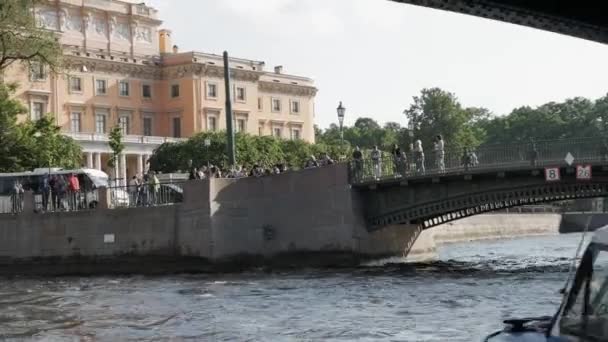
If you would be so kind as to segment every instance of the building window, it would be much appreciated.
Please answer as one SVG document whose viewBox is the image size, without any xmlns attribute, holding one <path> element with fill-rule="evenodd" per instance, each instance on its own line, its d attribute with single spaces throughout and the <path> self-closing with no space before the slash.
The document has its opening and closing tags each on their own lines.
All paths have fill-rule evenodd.
<svg viewBox="0 0 608 342">
<path fill-rule="evenodd" d="M 178 138 L 182 137 L 181 136 L 181 118 L 179 117 L 174 117 L 172 120 L 172 131 L 173 137 Z"/>
<path fill-rule="evenodd" d="M 119 122 L 118 120 L 119 128 L 120 128 L 123 135 L 127 135 L 130 134 L 130 120 L 129 116 L 125 115 L 121 115 L 120 117 L 119 115 Z"/>
<path fill-rule="evenodd" d="M 263 136 L 264 134 L 264 128 L 263 126 L 259 126 L 258 130 L 259 136 Z"/>
<path fill-rule="evenodd" d="M 97 79 L 96 82 L 96 95 L 106 95 L 107 93 L 107 81 L 102 79 Z"/>
<path fill-rule="evenodd" d="M 292 129 L 291 132 L 291 139 L 294 140 L 301 140 L 300 129 Z"/>
<path fill-rule="evenodd" d="M 207 83 L 207 97 L 210 98 L 217 98 L 217 84 L 211 83 Z"/>
<path fill-rule="evenodd" d="M 70 91 L 73 92 L 82 92 L 82 79 L 79 77 L 70 77 L 70 82 L 69 80 L 70 86 Z"/>
<path fill-rule="evenodd" d="M 145 99 L 151 99 L 152 97 L 152 92 L 151 85 L 149 84 L 143 84 L 142 87 L 142 97 Z"/>
<path fill-rule="evenodd" d="M 106 132 L 106 114 L 104 114 L 96 113 L 95 120 L 95 132 L 99 134 L 105 134 Z"/>
<path fill-rule="evenodd" d="M 236 92 L 235 97 L 236 95 L 236 101 L 246 102 L 246 89 L 243 87 L 236 87 Z"/>
<path fill-rule="evenodd" d="M 263 102 L 262 97 L 258 97 L 258 102 L 257 106 L 259 111 L 262 111 L 263 107 Z"/>
<path fill-rule="evenodd" d="M 236 124 L 237 122 L 236 128 L 236 132 L 245 132 L 246 130 L 246 120 L 244 119 L 237 119 Z"/>
<path fill-rule="evenodd" d="M 146 136 L 152 136 L 152 118 L 150 117 L 144 117 L 143 120 L 143 135 Z"/>
<path fill-rule="evenodd" d="M 300 113 L 300 105 L 299 101 L 294 101 L 296 100 L 292 101 L 291 102 L 291 112 L 292 114 L 296 114 Z"/>
<path fill-rule="evenodd" d="M 81 112 L 76 111 L 72 111 L 71 114 L 70 119 L 71 117 L 70 127 L 72 132 L 80 132 L 81 130 Z"/>
<path fill-rule="evenodd" d="M 32 105 L 32 120 L 36 121 L 41 119 L 44 115 L 45 109 L 45 103 L 41 102 L 33 102 Z"/>
<path fill-rule="evenodd" d="M 217 118 L 215 117 L 208 117 L 208 121 L 207 130 L 210 131 L 216 131 L 217 129 Z"/>
<path fill-rule="evenodd" d="M 281 110 L 281 103 L 280 99 L 274 98 L 272 100 L 272 111 L 275 112 L 280 112 Z"/>
<path fill-rule="evenodd" d="M 176 98 L 180 96 L 180 88 L 179 84 L 175 84 L 171 85 L 171 96 L 172 98 Z"/>
<path fill-rule="evenodd" d="M 46 79 L 46 72 L 44 64 L 37 62 L 35 62 L 31 64 L 30 72 L 30 76 L 32 81 L 42 81 Z"/>
<path fill-rule="evenodd" d="M 278 138 L 281 138 L 282 136 L 282 132 L 281 128 L 274 128 L 273 131 L 273 135 Z"/>
<path fill-rule="evenodd" d="M 130 93 L 129 84 L 129 82 L 127 81 L 120 81 L 119 84 L 119 95 L 121 96 L 128 97 Z"/>
</svg>

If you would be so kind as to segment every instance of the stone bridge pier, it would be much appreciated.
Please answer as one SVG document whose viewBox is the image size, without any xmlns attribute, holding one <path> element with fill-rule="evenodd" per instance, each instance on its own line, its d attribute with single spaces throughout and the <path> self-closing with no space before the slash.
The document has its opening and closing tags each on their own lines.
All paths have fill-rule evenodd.
<svg viewBox="0 0 608 342">
<path fill-rule="evenodd" d="M 243 257 L 258 256 L 266 258 L 280 256 L 286 260 L 291 256 L 298 258 L 310 258 L 313 264 L 333 263 L 337 256 L 341 263 L 347 258 L 357 262 L 365 259 L 402 256 L 412 253 L 418 256 L 434 256 L 435 248 L 432 238 L 415 243 L 422 229 L 415 225 L 393 225 L 379 231 L 367 230 L 365 201 L 361 192 L 352 188 L 349 182 L 348 167 L 345 163 L 331 166 L 259 178 L 231 179 L 213 179 L 209 181 L 190 182 L 185 188 L 185 196 L 188 200 L 184 204 L 179 226 L 190 228 L 180 229 L 183 238 L 180 242 L 183 255 L 199 249 L 201 256 L 213 260 L 227 260 Z"/>
</svg>

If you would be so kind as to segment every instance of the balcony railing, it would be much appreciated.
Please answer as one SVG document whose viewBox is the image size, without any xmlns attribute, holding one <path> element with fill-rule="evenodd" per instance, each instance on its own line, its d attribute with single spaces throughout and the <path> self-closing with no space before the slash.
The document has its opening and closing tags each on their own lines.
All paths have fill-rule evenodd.
<svg viewBox="0 0 608 342">
<path fill-rule="evenodd" d="M 186 139 L 180 138 L 154 136 L 130 135 L 126 135 L 122 137 L 124 143 L 147 144 L 159 145 L 165 143 L 173 143 L 183 141 Z M 90 141 L 109 142 L 109 135 L 107 134 L 94 133 L 74 132 L 65 132 L 64 135 L 69 137 L 77 141 Z"/>
</svg>

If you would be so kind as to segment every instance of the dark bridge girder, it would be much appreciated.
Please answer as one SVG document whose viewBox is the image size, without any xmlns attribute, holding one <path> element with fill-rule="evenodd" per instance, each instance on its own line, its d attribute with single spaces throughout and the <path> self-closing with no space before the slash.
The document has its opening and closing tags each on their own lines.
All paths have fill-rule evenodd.
<svg viewBox="0 0 608 342">
<path fill-rule="evenodd" d="M 363 196 L 367 210 L 366 215 L 369 230 L 378 230 L 390 225 L 403 224 L 417 224 L 426 229 L 448 222 L 474 215 L 523 205 L 579 198 L 608 197 L 608 167 L 598 165 L 593 168 L 593 181 L 577 181 L 573 168 L 562 167 L 562 180 L 558 182 L 546 182 L 542 170 L 531 170 L 500 173 L 492 172 L 480 173 L 467 176 L 451 176 L 444 179 L 440 177 L 429 178 L 405 184 L 398 180 L 365 187 L 358 187 Z"/>
<path fill-rule="evenodd" d="M 563 0 L 390 0 L 396 2 L 405 3 L 455 12 L 477 16 L 540 29 L 603 43 L 608 43 L 608 16 L 606 15 L 608 4 L 601 1 L 585 0 L 581 1 Z"/>
</svg>

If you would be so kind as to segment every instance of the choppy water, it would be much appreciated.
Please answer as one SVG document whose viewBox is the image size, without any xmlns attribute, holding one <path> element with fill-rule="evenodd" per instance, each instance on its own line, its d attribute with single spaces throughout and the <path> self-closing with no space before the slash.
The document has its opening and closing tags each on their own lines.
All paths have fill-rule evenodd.
<svg viewBox="0 0 608 342">
<path fill-rule="evenodd" d="M 580 234 L 448 245 L 440 249 L 441 261 L 428 264 L 407 265 L 397 264 L 335 271 L 310 269 L 286 272 L 266 272 L 262 271 L 228 275 L 193 275 L 158 277 L 96 277 L 90 278 L 0 279 L 0 340 L 51 341 L 371 341 L 478 341 L 487 334 L 501 327 L 501 320 L 509 317 L 553 314 L 560 300 L 559 291 L 566 278 L 570 260 L 580 239 Z"/>
</svg>

